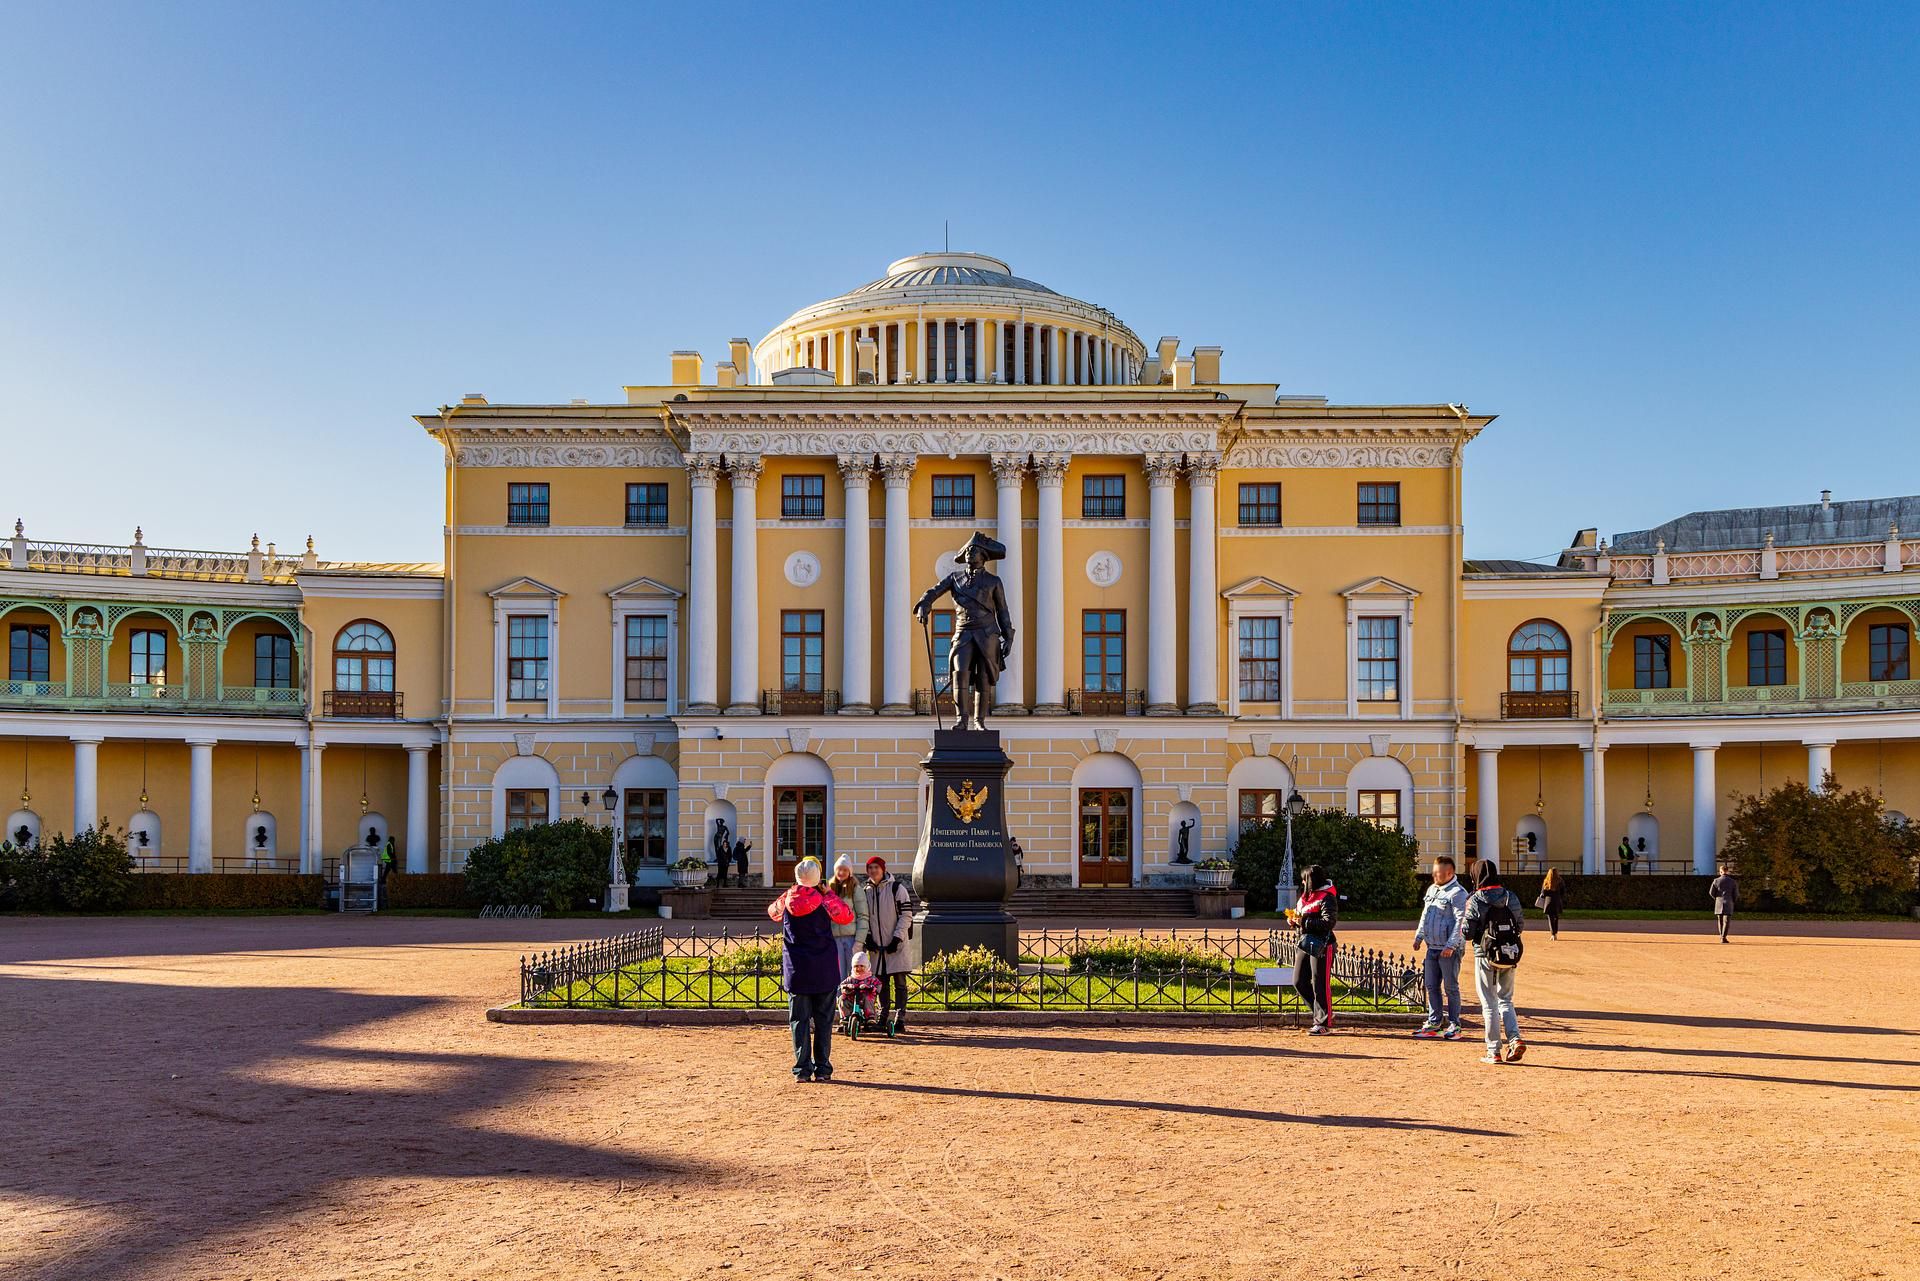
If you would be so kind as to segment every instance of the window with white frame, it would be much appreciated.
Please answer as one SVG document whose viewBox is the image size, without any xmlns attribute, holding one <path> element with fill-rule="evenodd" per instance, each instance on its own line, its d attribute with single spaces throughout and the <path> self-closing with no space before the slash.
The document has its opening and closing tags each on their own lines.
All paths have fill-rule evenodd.
<svg viewBox="0 0 1920 1281">
<path fill-rule="evenodd" d="M 665 614 L 629 615 L 625 620 L 625 698 L 629 701 L 663 702 L 667 700 L 669 673 L 668 643 L 669 621 Z"/>
<path fill-rule="evenodd" d="M 1400 700 L 1400 619 L 1396 617 L 1361 616 L 1356 621 L 1356 698 L 1363 702 L 1396 702 Z"/>
<path fill-rule="evenodd" d="M 1239 696 L 1242 702 L 1279 702 L 1281 698 L 1280 651 L 1282 621 L 1278 616 L 1244 617 L 1238 620 L 1238 664 Z"/>
<path fill-rule="evenodd" d="M 549 632 L 547 615 L 510 615 L 508 619 L 507 695 L 508 701 L 545 701 L 548 696 L 549 652 Z"/>
</svg>

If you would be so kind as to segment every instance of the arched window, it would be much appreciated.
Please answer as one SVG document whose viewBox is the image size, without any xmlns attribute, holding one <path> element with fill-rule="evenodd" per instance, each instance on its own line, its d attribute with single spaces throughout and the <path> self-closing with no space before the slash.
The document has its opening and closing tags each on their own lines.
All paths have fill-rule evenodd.
<svg viewBox="0 0 1920 1281">
<path fill-rule="evenodd" d="M 332 714 L 350 716 L 395 716 L 395 647 L 391 634 L 384 626 L 369 620 L 359 620 L 342 629 L 334 643 L 334 693 L 328 700 Z"/>
<path fill-rule="evenodd" d="M 1519 627 L 1510 638 L 1508 654 L 1510 692 L 1564 692 L 1570 689 L 1570 645 L 1566 631 L 1548 620 L 1533 620 Z"/>
</svg>

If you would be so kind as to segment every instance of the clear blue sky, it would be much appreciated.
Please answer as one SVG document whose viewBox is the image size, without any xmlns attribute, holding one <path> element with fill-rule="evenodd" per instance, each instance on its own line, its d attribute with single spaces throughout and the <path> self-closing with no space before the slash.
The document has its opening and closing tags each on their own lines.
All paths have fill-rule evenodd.
<svg viewBox="0 0 1920 1281">
<path fill-rule="evenodd" d="M 1062 291 L 1111 307 L 1144 336 L 1223 345 L 1227 375 L 1356 402 L 1459 401 L 1501 417 L 1469 452 L 1468 552 L 1537 557 L 1581 527 L 1639 528 L 1695 508 L 1916 492 L 1916 373 L 1920 317 L 1920 6 L 1558 6 L 1295 9 L 1207 6 L 858 6 L 99 5 L 41 1 L 0 12 L 0 429 L 9 509 L 39 538 L 123 542 L 139 522 L 154 545 L 238 549 L 253 530 L 292 548 L 310 531 L 327 558 L 439 559 L 441 458 L 409 417 L 477 390 L 497 401 L 616 400 L 622 383 L 665 380 L 669 350 L 759 336 L 796 307 L 877 277 L 890 259 L 954 238 Z"/>
</svg>

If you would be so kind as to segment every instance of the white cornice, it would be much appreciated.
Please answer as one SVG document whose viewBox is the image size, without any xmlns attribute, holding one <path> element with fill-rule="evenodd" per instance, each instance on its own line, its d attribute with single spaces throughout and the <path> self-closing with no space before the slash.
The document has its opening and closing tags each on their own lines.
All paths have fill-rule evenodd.
<svg viewBox="0 0 1920 1281">
<path fill-rule="evenodd" d="M 71 574 L 49 571 L 0 569 L 0 596 L 139 602 L 150 601 L 195 604 L 297 606 L 302 592 L 292 584 L 237 583 L 124 575 Z"/>
<path fill-rule="evenodd" d="M 410 599 L 443 599 L 445 595 L 444 578 L 412 576 L 348 576 L 329 574 L 323 578 L 312 576 L 300 576 L 296 580 L 302 598 L 325 599 L 347 598 Z"/>
<path fill-rule="evenodd" d="M 1288 527 L 1248 526 L 1224 526 L 1217 532 L 1224 537 L 1337 537 L 1446 536 L 1459 531 L 1458 527 L 1445 525 L 1409 526 L 1350 526 Z"/>
<path fill-rule="evenodd" d="M 1604 599 L 1607 583 L 1603 577 L 1570 577 L 1565 578 L 1476 580 L 1471 578 L 1462 578 L 1462 597 L 1466 600 L 1500 600 L 1505 599 L 1548 600 L 1552 599 L 1598 601 Z"/>
</svg>

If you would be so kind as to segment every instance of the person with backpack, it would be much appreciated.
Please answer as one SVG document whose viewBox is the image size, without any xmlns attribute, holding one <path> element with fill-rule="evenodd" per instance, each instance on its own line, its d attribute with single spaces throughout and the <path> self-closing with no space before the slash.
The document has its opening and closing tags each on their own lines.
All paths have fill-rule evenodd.
<svg viewBox="0 0 1920 1281">
<path fill-rule="evenodd" d="M 796 1082 L 830 1082 L 833 1071 L 831 1060 L 832 1019 L 840 976 L 832 927 L 853 922 L 854 909 L 822 884 L 820 861 L 806 856 L 794 867 L 795 884 L 768 905 L 768 917 L 782 927 L 782 987 L 789 997 L 789 1024 L 793 1048 L 793 1074 Z"/>
<path fill-rule="evenodd" d="M 1302 895 L 1297 906 L 1287 914 L 1299 927 L 1295 989 L 1314 1017 L 1309 1034 L 1322 1035 L 1333 1031 L 1333 1012 L 1331 996 L 1331 976 L 1336 946 L 1335 930 L 1338 922 L 1338 894 L 1330 875 L 1318 865 L 1309 865 L 1301 874 Z"/>
<path fill-rule="evenodd" d="M 1476 872 L 1476 890 L 1467 902 L 1464 936 L 1476 946 L 1476 988 L 1482 1011 L 1487 1048 L 1483 1064 L 1518 1063 L 1527 1049 L 1520 1035 L 1514 1002 L 1516 969 L 1523 955 L 1524 910 L 1518 897 L 1501 885 L 1498 865 L 1482 859 Z"/>
</svg>

